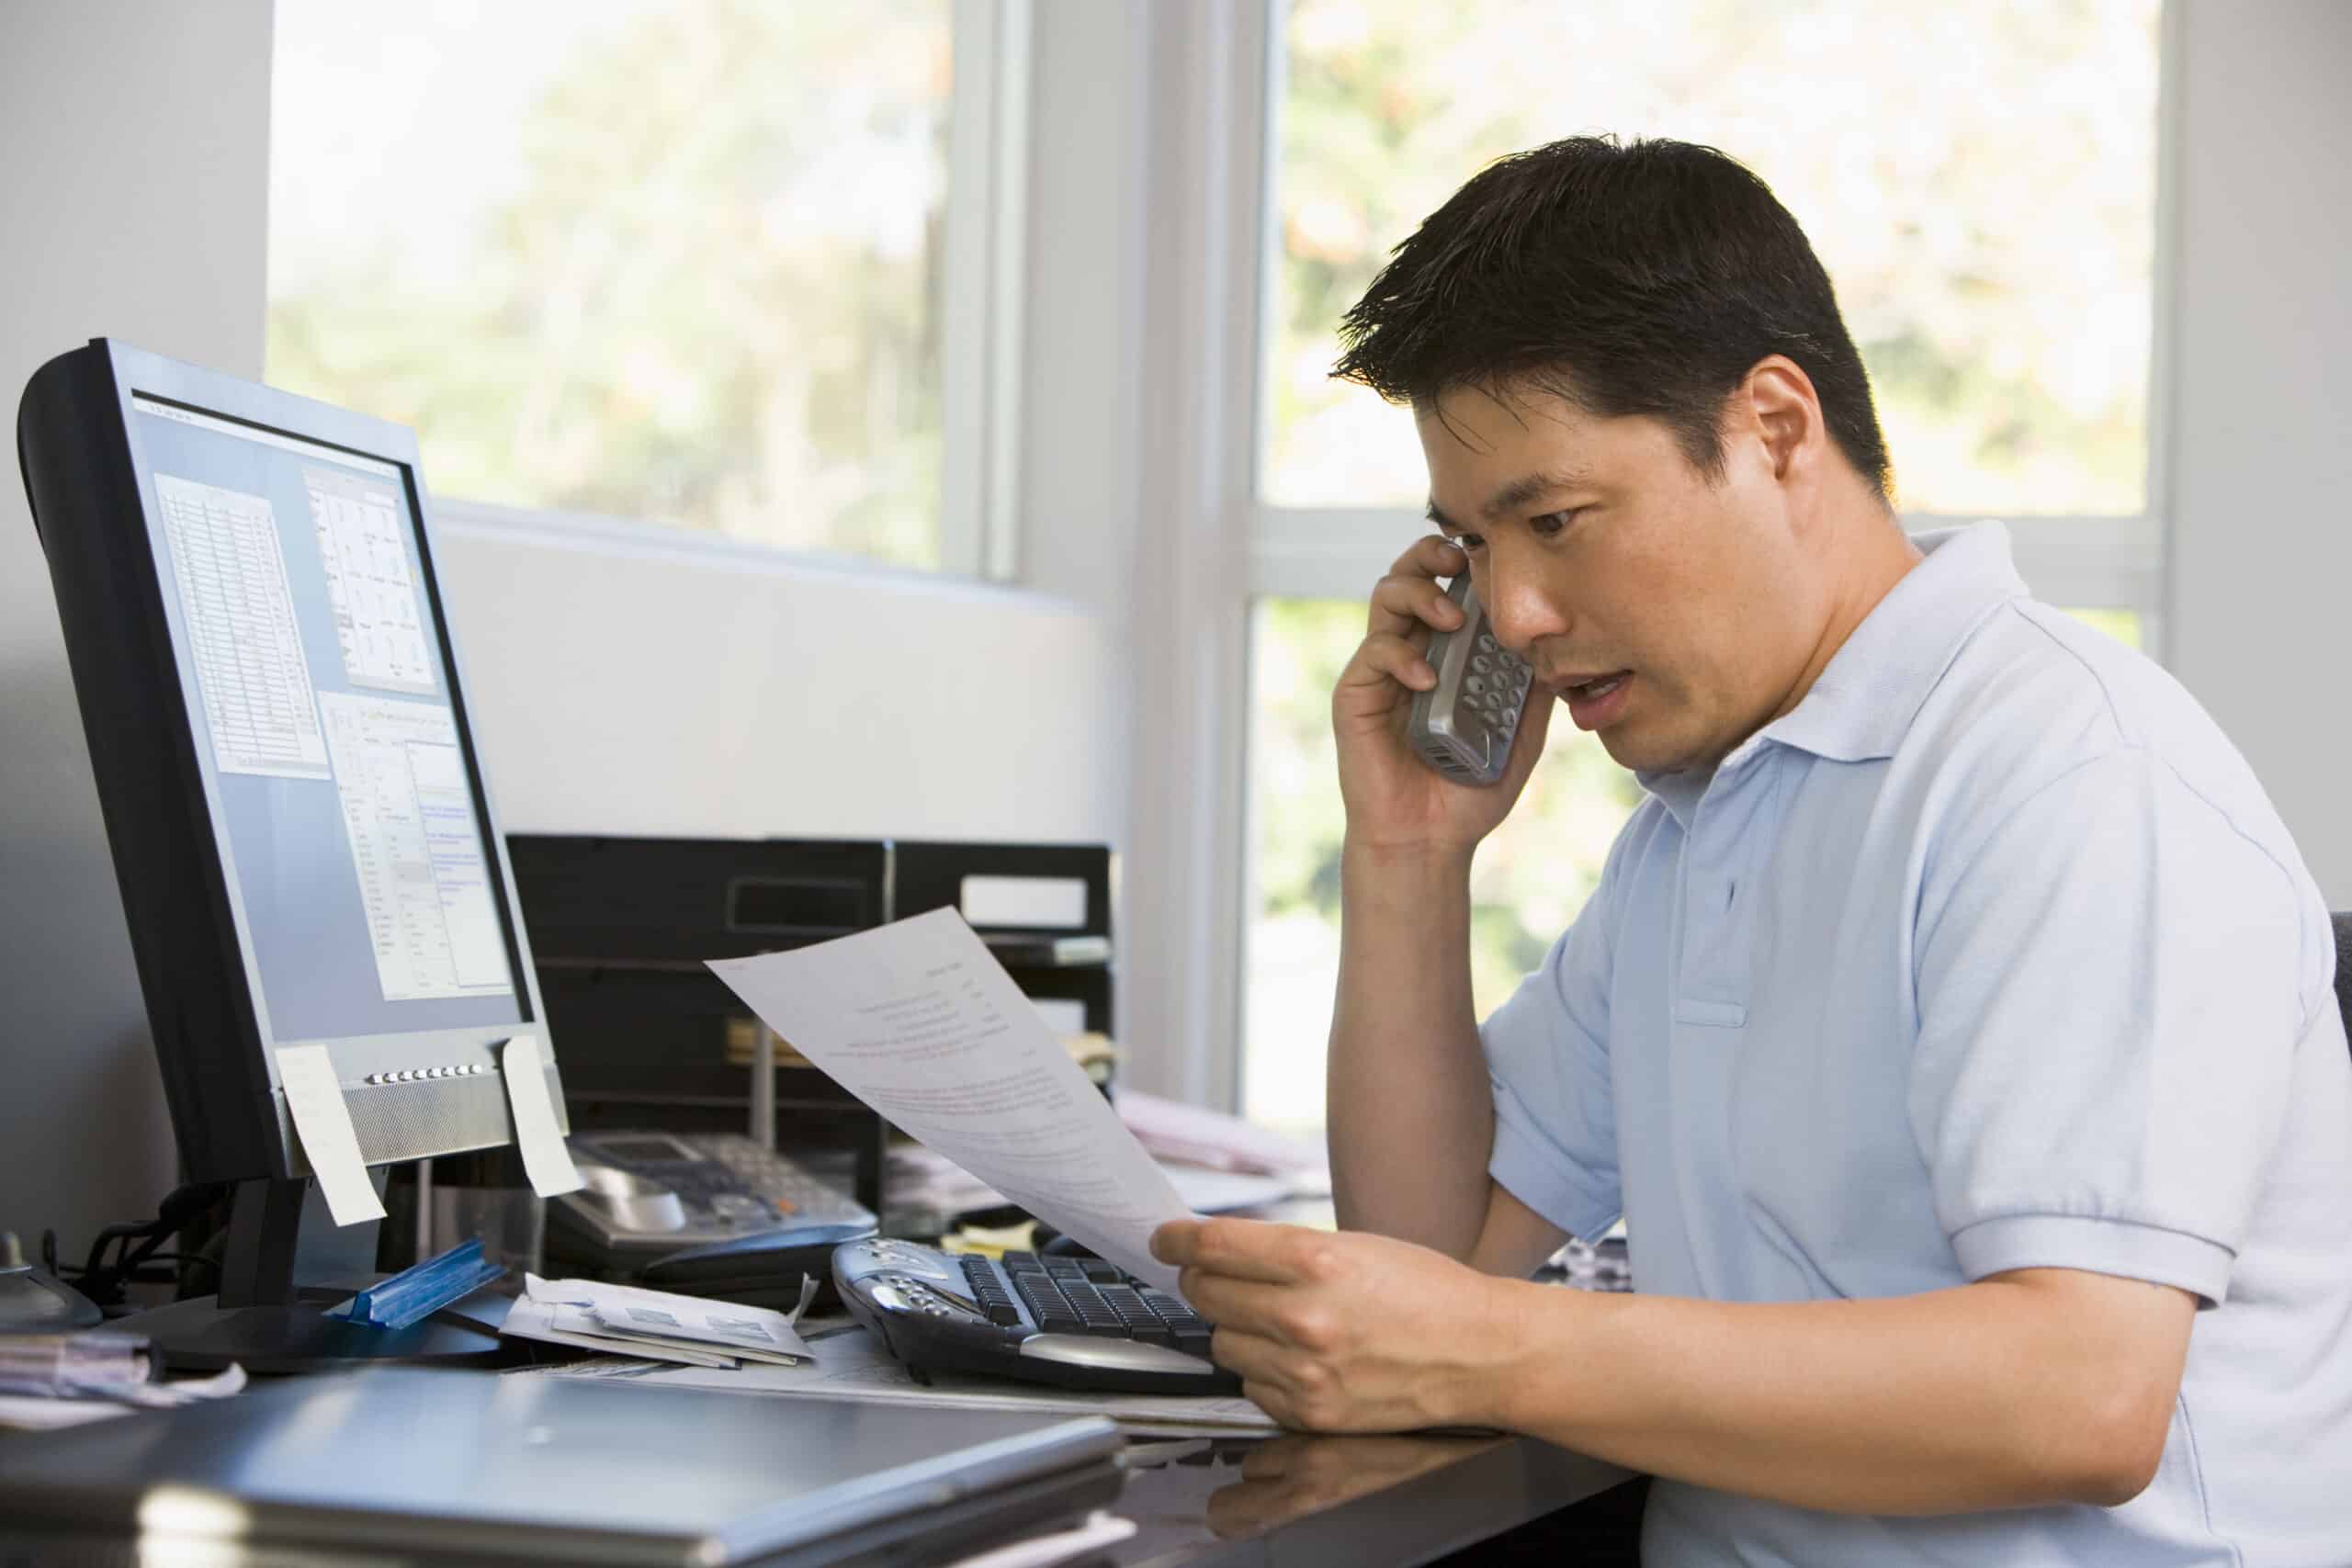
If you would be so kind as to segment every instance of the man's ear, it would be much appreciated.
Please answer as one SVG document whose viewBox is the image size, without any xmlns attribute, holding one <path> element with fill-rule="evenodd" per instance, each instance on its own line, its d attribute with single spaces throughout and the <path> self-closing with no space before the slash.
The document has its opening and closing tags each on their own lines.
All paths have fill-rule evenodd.
<svg viewBox="0 0 2352 1568">
<path fill-rule="evenodd" d="M 1735 399 L 1735 414 L 1761 444 L 1774 479 L 1782 482 L 1809 479 L 1816 469 L 1827 437 L 1817 396 L 1808 375 L 1791 359 L 1775 354 L 1758 362 L 1747 373 Z"/>
</svg>

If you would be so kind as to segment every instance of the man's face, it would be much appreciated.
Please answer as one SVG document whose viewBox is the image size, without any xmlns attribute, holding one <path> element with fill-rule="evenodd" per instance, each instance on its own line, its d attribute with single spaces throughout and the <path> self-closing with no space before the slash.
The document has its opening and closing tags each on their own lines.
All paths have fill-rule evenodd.
<svg viewBox="0 0 2352 1568">
<path fill-rule="evenodd" d="M 1760 435 L 1739 417 L 1737 395 L 1725 419 L 1725 472 L 1712 482 L 1691 466 L 1663 423 L 1642 416 L 1596 420 L 1550 393 L 1524 389 L 1500 398 L 1464 389 L 1417 412 L 1431 482 L 1431 514 L 1470 556 L 1474 581 L 1501 642 L 1528 660 L 1580 728 L 1595 731 L 1611 756 L 1629 768 L 1667 772 L 1710 765 L 1785 708 L 1820 640 L 1826 611 L 1824 586 L 1797 547 L 1788 497 Z"/>
</svg>

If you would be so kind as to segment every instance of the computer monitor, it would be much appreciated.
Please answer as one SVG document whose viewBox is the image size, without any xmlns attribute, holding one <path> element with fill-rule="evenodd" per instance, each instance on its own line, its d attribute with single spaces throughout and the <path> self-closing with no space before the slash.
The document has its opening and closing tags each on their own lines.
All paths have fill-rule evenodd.
<svg viewBox="0 0 2352 1568">
<path fill-rule="evenodd" d="M 271 1346 L 309 1360 L 397 1348 L 379 1332 L 323 1325 L 294 1301 L 296 1219 L 311 1169 L 290 1119 L 277 1054 L 290 1045 L 323 1045 L 341 1082 L 364 1160 L 370 1166 L 497 1146 L 513 1135 L 500 1048 L 522 1032 L 541 1037 L 548 1100 L 564 1115 L 554 1056 L 435 570 L 434 540 L 415 441 L 405 428 L 100 339 L 46 364 L 29 381 L 18 412 L 18 457 L 48 562 L 169 1110 L 187 1180 L 238 1183 L 219 1309 L 243 1327 L 205 1321 L 198 1335 L 221 1353 L 181 1359 L 270 1359 Z"/>
</svg>

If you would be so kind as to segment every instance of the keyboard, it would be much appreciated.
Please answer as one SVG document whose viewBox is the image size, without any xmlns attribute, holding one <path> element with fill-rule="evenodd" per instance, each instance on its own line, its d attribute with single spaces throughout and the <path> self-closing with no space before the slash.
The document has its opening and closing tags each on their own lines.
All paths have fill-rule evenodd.
<svg viewBox="0 0 2352 1568">
<path fill-rule="evenodd" d="M 1208 1359 L 1213 1326 L 1182 1301 L 1101 1261 L 1010 1251 L 1001 1259 L 948 1253 L 910 1241 L 872 1238 L 845 1243 L 832 1253 L 833 1274 L 844 1306 L 920 1379 L 937 1370 L 975 1372 L 1097 1392 L 1238 1393 L 1240 1381 Z"/>
</svg>

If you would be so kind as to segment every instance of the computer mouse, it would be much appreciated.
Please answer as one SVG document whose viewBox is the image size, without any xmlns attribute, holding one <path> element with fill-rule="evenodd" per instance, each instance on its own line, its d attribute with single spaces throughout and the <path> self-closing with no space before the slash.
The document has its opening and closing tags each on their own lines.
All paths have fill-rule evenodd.
<svg viewBox="0 0 2352 1568">
<path fill-rule="evenodd" d="M 77 1292 L 35 1266 L 21 1264 L 0 1269 L 0 1332 L 61 1332 L 96 1326 L 104 1320 L 99 1309 Z"/>
</svg>

